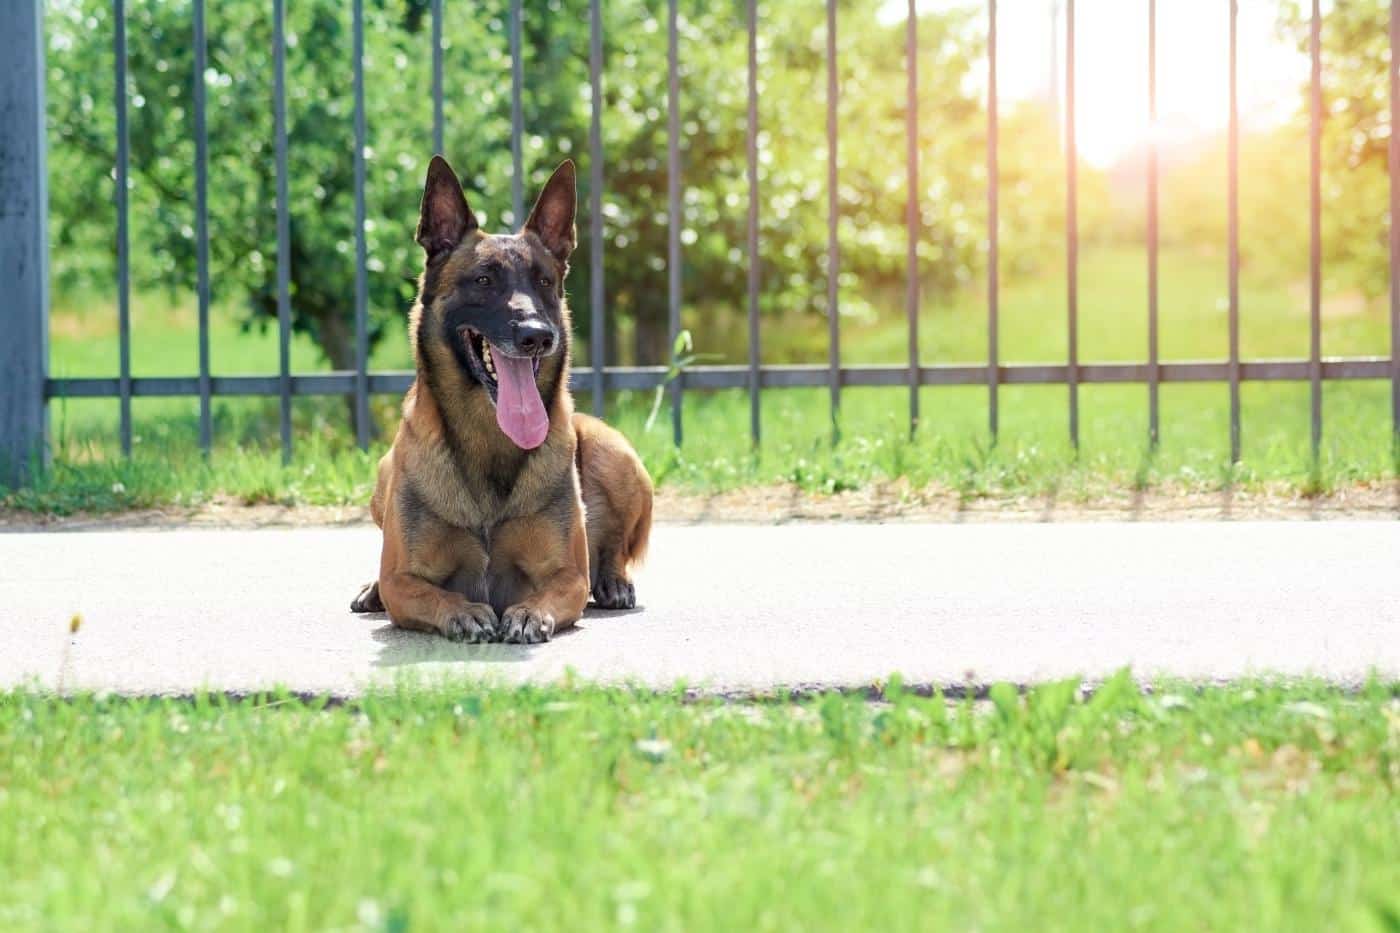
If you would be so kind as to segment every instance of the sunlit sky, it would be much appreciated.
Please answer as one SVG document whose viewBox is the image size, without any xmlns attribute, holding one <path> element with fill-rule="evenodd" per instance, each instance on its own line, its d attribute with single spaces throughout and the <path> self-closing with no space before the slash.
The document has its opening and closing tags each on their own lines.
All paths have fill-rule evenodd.
<svg viewBox="0 0 1400 933">
<path fill-rule="evenodd" d="M 1083 159 L 1106 168 L 1147 140 L 1150 128 L 1147 113 L 1147 0 L 1076 0 L 1076 134 Z M 1163 145 L 1182 144 L 1220 132 L 1228 122 L 1228 0 L 1157 0 L 1157 45 L 1158 139 Z M 1244 130 L 1275 125 L 1297 110 L 1300 89 L 1308 76 L 1308 58 L 1277 33 L 1277 0 L 1240 0 L 1238 18 L 1238 101 Z M 1063 101 L 1065 0 L 999 0 L 999 91 L 1003 103 L 1049 97 L 1052 71 L 1052 8 L 1058 8 L 1058 84 Z M 966 0 L 917 0 L 920 12 L 973 6 Z M 880 17 L 884 22 L 901 21 L 906 7 L 905 0 L 888 0 Z"/>
</svg>

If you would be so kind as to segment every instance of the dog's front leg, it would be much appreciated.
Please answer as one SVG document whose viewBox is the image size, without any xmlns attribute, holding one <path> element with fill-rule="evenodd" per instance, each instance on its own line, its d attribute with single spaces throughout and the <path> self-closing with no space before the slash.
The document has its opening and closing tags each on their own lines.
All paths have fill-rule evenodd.
<svg viewBox="0 0 1400 933">
<path fill-rule="evenodd" d="M 546 641 L 556 632 L 572 626 L 580 617 L 588 598 L 588 581 L 586 575 L 571 569 L 562 570 L 538 583 L 535 592 L 506 609 L 500 620 L 502 640 L 509 643 L 534 643 Z"/>
<path fill-rule="evenodd" d="M 419 517 L 412 536 L 404 535 L 403 520 L 396 509 L 391 509 L 386 517 L 378 594 L 393 623 L 401 628 L 438 633 L 452 639 L 475 643 L 497 641 L 499 621 L 493 607 L 483 602 L 472 602 L 463 593 L 446 589 L 440 584 L 454 577 L 481 577 L 486 565 L 486 553 L 477 541 L 439 523 Z"/>
<path fill-rule="evenodd" d="M 588 554 L 581 509 L 574 508 L 571 516 L 543 514 L 515 520 L 502 527 L 492 552 L 491 566 L 511 570 L 511 588 L 500 623 L 502 641 L 518 643 L 534 643 L 546 641 L 556 632 L 573 625 L 581 616 L 589 595 Z"/>
<path fill-rule="evenodd" d="M 399 572 L 379 579 L 379 592 L 392 622 L 399 627 L 417 631 L 436 632 L 454 640 L 478 643 L 495 641 L 499 622 L 491 605 L 469 601 L 463 594 L 449 591 L 411 573 Z"/>
</svg>

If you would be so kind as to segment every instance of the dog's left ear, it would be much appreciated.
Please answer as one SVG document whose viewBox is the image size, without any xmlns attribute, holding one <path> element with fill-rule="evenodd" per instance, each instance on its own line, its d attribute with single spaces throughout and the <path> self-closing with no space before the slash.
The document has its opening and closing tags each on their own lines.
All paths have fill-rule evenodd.
<svg viewBox="0 0 1400 933">
<path fill-rule="evenodd" d="M 561 262 L 566 262 L 576 246 L 575 220 L 576 206 L 576 173 L 574 163 L 566 159 L 554 172 L 539 196 L 525 225 L 525 230 L 534 233 L 551 253 Z"/>
</svg>

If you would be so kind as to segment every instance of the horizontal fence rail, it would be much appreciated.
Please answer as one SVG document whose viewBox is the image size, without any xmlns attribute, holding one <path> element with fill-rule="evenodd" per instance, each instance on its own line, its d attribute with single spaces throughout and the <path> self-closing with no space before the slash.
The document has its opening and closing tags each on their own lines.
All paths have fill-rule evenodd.
<svg viewBox="0 0 1400 933">
<path fill-rule="evenodd" d="M 666 366 L 605 368 L 602 380 L 607 390 L 649 390 L 679 382 L 687 389 L 740 389 L 749 387 L 753 370 L 748 365 L 702 365 L 687 369 L 672 379 Z M 987 385 L 994 375 L 1000 385 L 1065 385 L 1070 370 L 1066 364 L 1018 364 L 999 366 L 993 374 L 986 365 L 920 365 L 918 372 L 920 386 Z M 829 388 L 831 368 L 818 363 L 762 366 L 757 371 L 760 388 Z M 1238 375 L 1242 382 L 1305 382 L 1311 379 L 1311 363 L 1306 360 L 1263 360 L 1241 362 Z M 1328 381 L 1389 379 L 1392 371 L 1389 357 L 1323 359 L 1320 376 Z M 1144 363 L 1080 363 L 1077 370 L 1081 384 L 1147 384 L 1153 367 Z M 1227 380 L 1232 364 L 1225 362 L 1161 362 L 1156 369 L 1161 383 L 1217 383 Z M 855 387 L 899 387 L 909 385 L 909 368 L 904 363 L 840 368 L 841 385 Z M 120 392 L 119 379 L 108 377 L 49 378 L 48 398 L 116 398 Z M 291 376 L 293 395 L 342 395 L 354 392 L 358 376 L 353 370 Z M 226 396 L 279 395 L 280 378 L 275 375 L 212 376 L 212 394 Z M 199 393 L 197 377 L 137 377 L 132 378 L 132 392 L 138 396 L 185 396 Z M 416 377 L 412 371 L 370 372 L 368 390 L 372 394 L 402 394 Z M 571 373 L 573 392 L 592 390 L 596 376 L 590 368 L 574 368 Z"/>
<path fill-rule="evenodd" d="M 829 393 L 833 441 L 838 437 L 842 387 L 904 387 L 911 433 L 920 426 L 919 389 L 931 386 L 983 386 L 987 391 L 987 426 L 993 441 L 998 437 L 1003 385 L 1061 385 L 1067 387 L 1069 436 L 1079 446 L 1082 384 L 1143 384 L 1147 389 L 1148 443 L 1158 444 L 1161 383 L 1218 383 L 1228 387 L 1230 460 L 1240 459 L 1242 382 L 1308 382 L 1312 449 L 1316 457 L 1323 439 L 1322 390 L 1328 380 L 1387 380 L 1391 383 L 1393 432 L 1400 437 L 1400 230 L 1390 224 L 1390 357 L 1324 358 L 1321 327 L 1322 236 L 1320 179 L 1323 120 L 1320 2 L 1311 0 L 1309 28 L 1309 353 L 1307 359 L 1243 360 L 1240 355 L 1239 111 L 1237 97 L 1238 1 L 1223 0 L 1220 9 L 1228 35 L 1227 137 L 1226 258 L 1228 357 L 1219 361 L 1164 362 L 1159 357 L 1159 161 L 1156 141 L 1148 141 L 1145 164 L 1146 362 L 1082 362 L 1079 357 L 1079 198 L 1076 126 L 1076 2 L 1063 3 L 1066 298 L 1067 357 L 1063 363 L 1003 364 L 1000 340 L 998 0 L 986 0 L 987 363 L 927 364 L 919 358 L 919 50 L 916 2 L 908 0 L 905 12 L 906 289 L 907 364 L 843 365 L 840 346 L 840 216 L 838 3 L 825 0 L 826 234 L 827 362 L 797 365 L 762 365 L 759 296 L 762 281 L 759 182 L 759 57 L 762 3 L 744 0 L 748 55 L 745 171 L 747 184 L 746 364 L 690 366 L 677 374 L 668 366 L 608 367 L 603 218 L 605 101 L 602 0 L 588 0 L 590 107 L 588 225 L 591 306 L 590 367 L 573 369 L 573 390 L 591 392 L 594 412 L 603 415 L 607 390 L 669 390 L 674 440 L 681 444 L 685 390 L 747 389 L 753 442 L 760 440 L 760 389 L 825 388 Z M 370 441 L 369 396 L 403 393 L 415 378 L 412 372 L 374 372 L 368 368 L 368 248 L 366 230 L 365 0 L 351 0 L 355 222 L 354 371 L 297 374 L 290 367 L 291 320 L 285 0 L 271 0 L 274 70 L 273 99 L 276 184 L 278 370 L 275 375 L 212 375 L 209 364 L 210 294 L 205 0 L 192 3 L 195 245 L 197 258 L 198 374 L 190 376 L 131 375 L 127 9 L 130 0 L 114 0 L 116 282 L 119 344 L 117 377 L 32 379 L 34 367 L 46 374 L 46 358 L 0 375 L 0 392 L 38 410 L 0 415 L 0 455 L 11 465 L 42 441 L 46 401 L 71 398 L 117 398 L 121 448 L 130 454 L 132 397 L 198 397 L 200 446 L 212 445 L 211 397 L 279 396 L 282 455 L 292 457 L 292 397 L 342 395 L 353 398 L 355 435 L 363 449 Z M 673 349 L 681 333 L 683 244 L 681 29 L 678 0 L 666 3 L 667 328 Z M 509 0 L 506 29 L 510 55 L 511 211 L 516 226 L 524 220 L 523 91 L 526 44 L 523 0 Z M 0 43 L 18 63 L 0 77 L 4 100 L 43 100 L 43 46 L 21 37 Z M 0 287 L 28 299 L 5 304 L 0 321 L 25 334 L 47 324 L 47 292 L 24 284 L 9 265 L 0 265 Z M 440 152 L 444 137 L 443 24 L 452 4 L 431 0 L 432 142 Z M 1147 38 L 1145 115 L 1155 124 L 1158 98 L 1157 0 L 1145 0 L 1142 27 Z M 6 210 L 0 184 L 0 244 L 19 243 L 47 255 L 42 226 Z M 37 172 L 44 171 L 42 121 L 0 126 L 0 158 L 38 146 Z M 1400 125 L 1400 0 L 1389 9 L 1389 109 L 1392 125 Z M 1400 217 L 1400 142 L 1393 133 L 1388 142 L 1391 217 Z M 11 191 L 43 191 L 44 177 L 21 178 Z M 10 465 L 0 482 L 24 475 Z"/>
</svg>

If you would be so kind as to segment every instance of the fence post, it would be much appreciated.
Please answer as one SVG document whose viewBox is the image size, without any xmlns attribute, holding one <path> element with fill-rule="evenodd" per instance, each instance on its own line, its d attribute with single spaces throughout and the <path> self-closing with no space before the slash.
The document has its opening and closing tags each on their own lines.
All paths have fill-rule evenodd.
<svg viewBox="0 0 1400 933">
<path fill-rule="evenodd" d="M 30 476 L 31 466 L 41 465 L 46 454 L 47 420 L 44 392 L 48 358 L 48 278 L 43 29 L 43 0 L 21 0 L 10 5 L 5 19 L 12 25 L 0 30 L 0 126 L 0 335 L 0 486 L 16 486 Z"/>
</svg>

